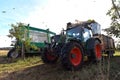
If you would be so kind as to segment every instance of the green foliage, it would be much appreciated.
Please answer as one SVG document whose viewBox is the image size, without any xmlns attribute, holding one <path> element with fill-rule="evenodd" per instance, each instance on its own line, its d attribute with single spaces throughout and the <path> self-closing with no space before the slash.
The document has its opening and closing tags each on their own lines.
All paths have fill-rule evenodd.
<svg viewBox="0 0 120 80">
<path fill-rule="evenodd" d="M 22 41 L 24 33 L 24 31 L 22 31 L 25 25 L 26 24 L 21 23 L 17 23 L 15 26 L 15 24 L 11 24 L 11 29 L 9 31 L 10 34 L 7 36 L 13 38 L 14 37 L 18 40 Z"/>
<path fill-rule="evenodd" d="M 32 39 L 28 38 L 23 42 L 24 44 L 26 52 L 27 50 L 28 52 L 31 47 L 33 49 L 36 50 L 38 49 L 36 45 L 35 47 L 35 45 L 30 43 L 32 41 L 30 40 Z"/>
<path fill-rule="evenodd" d="M 104 29 L 104 31 L 106 31 L 108 35 L 118 37 L 120 37 L 120 13 L 119 15 L 120 9 L 120 5 L 119 7 L 120 1 L 118 0 L 119 1 L 115 0 L 117 1 L 113 0 L 112 1 L 112 3 L 113 5 L 109 11 L 108 9 L 107 16 L 108 14 L 111 18 L 112 22 L 111 21 L 111 26 L 108 28 Z M 115 4 L 116 3 L 118 4 Z"/>
<path fill-rule="evenodd" d="M 90 19 L 86 21 L 89 23 L 95 22 L 95 20 L 94 19 Z"/>
<path fill-rule="evenodd" d="M 30 48 L 35 49 L 33 50 L 37 50 L 37 46 L 36 46 L 32 44 L 31 45 L 31 40 L 28 36 L 29 30 L 24 26 L 28 26 L 23 23 L 18 23 L 16 24 L 11 24 L 11 29 L 9 31 L 10 35 L 9 33 L 8 37 L 13 38 L 15 37 L 17 41 L 15 46 L 18 50 L 19 49 L 22 47 L 22 43 L 24 46 L 24 50 L 28 51 Z"/>
</svg>

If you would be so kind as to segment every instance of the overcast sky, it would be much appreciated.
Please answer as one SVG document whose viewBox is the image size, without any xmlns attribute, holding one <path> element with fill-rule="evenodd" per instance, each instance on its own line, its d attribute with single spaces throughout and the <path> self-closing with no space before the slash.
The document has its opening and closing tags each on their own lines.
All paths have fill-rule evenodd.
<svg viewBox="0 0 120 80">
<path fill-rule="evenodd" d="M 48 28 L 52 31 L 59 33 L 61 29 L 66 27 L 66 23 L 69 22 L 74 22 L 77 18 L 77 20 L 84 21 L 89 19 L 93 19 L 100 23 L 102 28 L 104 28 L 109 27 L 110 23 L 110 19 L 109 16 L 106 16 L 107 11 L 111 8 L 111 0 L 0 0 L 0 35 L 1 37 L 0 38 L 4 40 L 0 40 L 0 47 L 2 43 L 6 41 L 6 45 L 7 43 L 6 38 L 1 36 L 3 36 L 9 34 L 10 24 L 18 22 L 22 22 L 28 24 L 29 24 L 34 27 L 46 29 Z"/>
</svg>

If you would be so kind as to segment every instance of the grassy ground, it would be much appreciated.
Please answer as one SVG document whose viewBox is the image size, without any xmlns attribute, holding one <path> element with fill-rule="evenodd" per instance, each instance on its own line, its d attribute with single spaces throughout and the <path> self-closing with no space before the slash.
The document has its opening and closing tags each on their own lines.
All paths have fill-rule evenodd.
<svg viewBox="0 0 120 80">
<path fill-rule="evenodd" d="M 114 56 L 120 56 L 120 50 L 116 50 Z"/>
<path fill-rule="evenodd" d="M 41 60 L 39 56 L 31 57 L 26 58 L 25 60 L 19 59 L 14 60 L 10 61 L 7 59 L 6 55 L 7 51 L 0 51 L 0 80 L 119 80 L 120 78 L 120 56 L 119 58 L 120 53 L 118 50 L 115 55 L 118 55 L 110 59 L 104 57 L 103 62 L 104 63 L 94 64 L 86 62 L 83 66 L 79 71 L 65 71 L 62 67 L 60 63 L 51 65 L 44 64 Z"/>
</svg>

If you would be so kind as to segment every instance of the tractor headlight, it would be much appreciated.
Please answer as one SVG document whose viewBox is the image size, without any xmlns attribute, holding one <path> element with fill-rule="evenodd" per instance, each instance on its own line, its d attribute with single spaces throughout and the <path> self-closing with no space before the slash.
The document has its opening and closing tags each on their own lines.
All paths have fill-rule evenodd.
<svg viewBox="0 0 120 80">
<path fill-rule="evenodd" d="M 52 37 L 51 42 L 55 42 L 55 41 Z"/>
</svg>

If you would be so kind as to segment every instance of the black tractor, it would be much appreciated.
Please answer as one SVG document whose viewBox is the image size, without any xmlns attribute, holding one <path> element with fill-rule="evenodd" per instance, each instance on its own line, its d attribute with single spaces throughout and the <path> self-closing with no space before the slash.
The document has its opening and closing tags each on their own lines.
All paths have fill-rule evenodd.
<svg viewBox="0 0 120 80">
<path fill-rule="evenodd" d="M 93 21 L 84 21 L 86 22 L 78 23 L 74 23 L 76 24 L 70 23 L 67 24 L 67 29 L 63 31 L 65 31 L 64 38 L 63 35 L 59 35 L 59 37 L 57 36 L 53 36 L 55 37 L 50 39 L 54 41 L 52 42 L 46 47 L 42 58 L 45 63 L 52 63 L 56 62 L 59 57 L 60 59 L 62 64 L 64 68 L 68 69 L 69 70 L 78 70 L 81 66 L 82 68 L 83 61 L 84 63 L 84 58 L 87 57 L 89 61 L 97 62 L 101 60 L 102 58 L 102 53 L 107 50 L 104 46 L 106 46 L 103 44 L 104 40 L 103 42 L 104 35 L 102 39 L 100 38 L 102 37 L 101 32 L 100 26 L 97 22 Z M 108 52 L 112 52 L 113 55 L 113 50 L 114 46 L 108 50 L 112 50 Z M 114 43 L 113 41 L 112 45 Z M 110 44 L 109 41 L 108 43 Z M 58 39 L 55 39 L 56 38 Z"/>
</svg>

